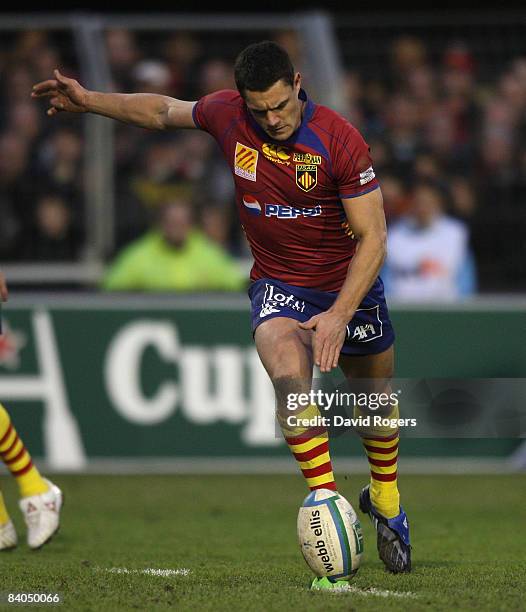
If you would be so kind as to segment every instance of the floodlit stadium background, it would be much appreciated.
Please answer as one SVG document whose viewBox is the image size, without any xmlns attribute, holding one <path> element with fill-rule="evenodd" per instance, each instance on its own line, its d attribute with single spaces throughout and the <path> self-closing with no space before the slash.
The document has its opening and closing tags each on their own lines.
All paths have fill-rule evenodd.
<svg viewBox="0 0 526 612">
<path fill-rule="evenodd" d="M 7 404 L 34 454 L 56 470 L 157 470 L 201 471 L 238 469 L 241 455 L 244 470 L 266 469 L 296 470 L 285 446 L 274 436 L 272 392 L 249 337 L 248 300 L 244 294 L 161 295 L 108 293 L 99 289 L 106 269 L 125 246 L 142 235 L 152 224 L 159 206 L 173 198 L 191 199 L 197 226 L 249 271 L 249 253 L 236 218 L 231 178 L 211 137 L 197 131 L 157 134 L 90 115 L 45 117 L 46 104 L 29 99 L 32 83 L 48 78 L 56 66 L 91 89 L 128 92 L 147 91 L 193 100 L 218 89 L 232 88 L 232 60 L 245 45 L 261 39 L 275 39 L 287 48 L 311 98 L 339 110 L 359 128 L 369 143 L 382 190 L 390 229 L 412 208 L 411 187 L 419 179 L 431 179 L 441 191 L 447 212 L 469 237 L 457 300 L 413 303 L 388 294 L 398 335 L 398 377 L 521 378 L 526 370 L 526 283 L 524 247 L 526 236 L 526 51 L 521 23 L 511 15 L 401 18 L 387 15 L 309 13 L 288 15 L 170 16 L 51 15 L 1 16 L 0 72 L 2 120 L 0 131 L 0 261 L 13 293 L 4 312 L 6 334 L 0 342 L 0 399 Z M 518 439 L 407 440 L 404 463 L 408 470 L 498 470 L 525 464 Z M 366 469 L 357 441 L 336 440 L 336 468 Z"/>
</svg>

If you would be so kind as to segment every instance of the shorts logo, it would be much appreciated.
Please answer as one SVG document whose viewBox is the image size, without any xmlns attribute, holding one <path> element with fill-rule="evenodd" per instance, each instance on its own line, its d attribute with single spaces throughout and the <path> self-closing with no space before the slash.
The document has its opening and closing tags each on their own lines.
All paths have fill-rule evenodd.
<svg viewBox="0 0 526 612">
<path fill-rule="evenodd" d="M 305 164 L 311 164 L 320 165 L 322 162 L 322 155 L 315 155 L 308 153 L 293 153 L 293 161 Z"/>
<path fill-rule="evenodd" d="M 373 306 L 375 307 L 358 309 L 355 316 L 360 324 L 353 324 L 354 318 L 347 326 L 347 339 L 357 342 L 367 342 L 382 337 L 383 333 L 383 324 L 380 318 L 379 305 Z"/>
<path fill-rule="evenodd" d="M 277 164 L 290 165 L 290 160 L 289 162 L 291 156 L 289 151 L 286 147 L 279 145 L 267 143 L 262 144 L 262 151 L 265 158 Z"/>
<path fill-rule="evenodd" d="M 256 173 L 258 157 L 258 151 L 238 142 L 236 144 L 234 164 L 234 170 L 235 174 L 241 177 L 256 182 Z"/>
<path fill-rule="evenodd" d="M 317 182 L 317 165 L 296 165 L 296 183 L 300 189 L 306 192 L 310 191 L 316 186 Z"/>
<path fill-rule="evenodd" d="M 246 208 L 251 215 L 258 216 L 261 214 L 261 206 L 257 200 L 257 199 L 252 196 L 248 194 L 243 194 L 243 203 Z"/>
<path fill-rule="evenodd" d="M 355 327 L 352 339 L 358 338 L 360 340 L 366 340 L 369 334 L 374 335 L 376 332 L 373 324 L 365 324 L 367 325 L 362 325 Z"/>
<path fill-rule="evenodd" d="M 303 312 L 305 308 L 305 304 L 303 300 L 299 300 L 292 294 L 281 293 L 279 289 L 267 283 L 265 283 L 266 288 L 261 307 L 260 319 L 273 313 L 280 312 L 282 307 L 287 307 L 298 312 Z"/>
<path fill-rule="evenodd" d="M 375 173 L 372 167 L 372 166 L 365 170 L 366 171 L 360 173 L 360 185 L 362 185 L 366 184 L 371 181 L 375 178 Z"/>
</svg>

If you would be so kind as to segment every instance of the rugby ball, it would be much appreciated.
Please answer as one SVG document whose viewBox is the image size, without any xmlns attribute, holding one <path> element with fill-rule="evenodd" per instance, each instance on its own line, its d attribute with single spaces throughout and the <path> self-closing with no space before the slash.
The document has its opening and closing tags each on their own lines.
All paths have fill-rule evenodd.
<svg viewBox="0 0 526 612">
<path fill-rule="evenodd" d="M 363 537 L 361 524 L 352 506 L 343 496 L 336 492 L 328 489 L 319 489 L 311 492 L 305 499 L 299 510 L 297 524 L 297 530 L 300 547 L 306 562 L 315 575 L 319 577 L 327 576 L 336 579 L 350 579 L 357 571 L 361 562 L 363 551 Z"/>
</svg>

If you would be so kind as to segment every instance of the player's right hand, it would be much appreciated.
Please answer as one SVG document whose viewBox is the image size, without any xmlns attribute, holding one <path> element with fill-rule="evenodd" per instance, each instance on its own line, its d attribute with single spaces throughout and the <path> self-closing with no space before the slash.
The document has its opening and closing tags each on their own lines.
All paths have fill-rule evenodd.
<svg viewBox="0 0 526 612">
<path fill-rule="evenodd" d="M 48 116 L 53 116 L 60 112 L 64 111 L 81 113 L 87 111 L 87 99 L 88 91 L 83 87 L 74 79 L 63 76 L 58 69 L 54 69 L 54 76 L 56 78 L 41 82 L 33 86 L 31 96 L 33 98 L 37 98 L 48 97 L 51 106 L 47 111 Z"/>
</svg>

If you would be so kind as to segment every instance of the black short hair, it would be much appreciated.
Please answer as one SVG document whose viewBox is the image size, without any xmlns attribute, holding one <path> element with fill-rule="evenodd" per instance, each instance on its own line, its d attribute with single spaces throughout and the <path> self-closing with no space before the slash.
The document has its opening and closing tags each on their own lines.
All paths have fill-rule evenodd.
<svg viewBox="0 0 526 612">
<path fill-rule="evenodd" d="M 264 41 L 247 46 L 237 57 L 234 69 L 235 80 L 239 93 L 243 96 L 245 91 L 251 91 L 262 92 L 267 90 L 275 83 L 281 80 L 292 86 L 294 82 L 294 68 L 288 54 L 283 47 L 272 41 Z"/>
</svg>

